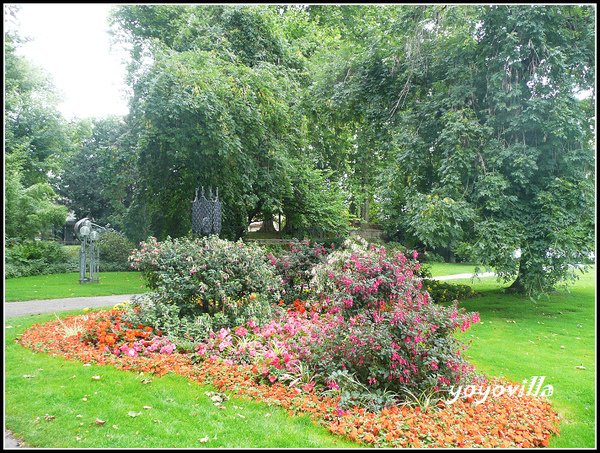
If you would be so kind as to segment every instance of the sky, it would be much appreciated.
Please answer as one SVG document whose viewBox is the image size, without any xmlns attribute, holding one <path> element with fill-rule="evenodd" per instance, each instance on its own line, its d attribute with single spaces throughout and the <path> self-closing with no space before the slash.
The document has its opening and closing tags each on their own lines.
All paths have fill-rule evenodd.
<svg viewBox="0 0 600 453">
<path fill-rule="evenodd" d="M 93 117 L 103 117 L 109 115 L 123 115 L 128 112 L 125 79 L 126 68 L 123 63 L 126 53 L 115 46 L 111 49 L 107 20 L 111 4 L 20 4 L 20 10 L 17 16 L 16 28 L 20 37 L 29 37 L 30 41 L 19 46 L 17 53 L 24 56 L 32 63 L 43 68 L 50 75 L 64 101 L 57 107 L 67 119 Z"/>
</svg>

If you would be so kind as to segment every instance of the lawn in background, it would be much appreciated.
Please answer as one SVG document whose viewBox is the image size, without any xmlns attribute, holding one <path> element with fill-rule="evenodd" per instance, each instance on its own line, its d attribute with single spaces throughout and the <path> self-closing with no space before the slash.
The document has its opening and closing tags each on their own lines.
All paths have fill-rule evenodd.
<svg viewBox="0 0 600 453">
<path fill-rule="evenodd" d="M 140 294 L 148 291 L 140 272 L 100 272 L 100 283 L 79 283 L 79 273 L 69 273 L 22 277 L 14 278 L 5 280 L 5 302 L 18 301 L 78 297 L 129 294 Z"/>
<path fill-rule="evenodd" d="M 429 268 L 433 277 L 462 274 L 465 273 L 474 274 L 475 272 L 476 265 L 471 263 L 441 263 L 434 262 L 430 263 L 422 263 Z M 480 273 L 488 271 L 484 268 L 480 269 Z"/>
</svg>

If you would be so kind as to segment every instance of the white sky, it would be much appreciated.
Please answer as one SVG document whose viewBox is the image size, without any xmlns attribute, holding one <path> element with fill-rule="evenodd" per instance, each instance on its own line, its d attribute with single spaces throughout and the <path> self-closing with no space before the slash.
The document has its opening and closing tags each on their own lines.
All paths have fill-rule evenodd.
<svg viewBox="0 0 600 453">
<path fill-rule="evenodd" d="M 121 63 L 124 59 L 125 53 L 117 48 L 111 49 L 108 31 L 108 15 L 111 4 L 20 4 L 20 10 L 17 16 L 17 29 L 20 36 L 30 38 L 30 41 L 19 46 L 17 52 L 49 73 L 63 100 L 58 108 L 66 118 L 102 117 L 110 114 L 123 115 L 128 112 L 127 101 L 125 97 L 125 65 Z"/>
</svg>

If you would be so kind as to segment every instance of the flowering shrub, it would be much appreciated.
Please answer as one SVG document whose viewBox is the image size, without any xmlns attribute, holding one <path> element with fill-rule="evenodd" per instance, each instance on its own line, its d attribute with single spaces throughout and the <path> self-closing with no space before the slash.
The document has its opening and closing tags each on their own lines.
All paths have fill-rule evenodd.
<svg viewBox="0 0 600 453">
<path fill-rule="evenodd" d="M 126 354 L 114 355 L 81 340 L 77 335 L 65 337 L 63 326 L 71 328 L 83 321 L 87 326 L 94 317 L 106 318 L 105 314 L 93 314 L 86 316 L 75 316 L 32 326 L 20 336 L 18 342 L 35 351 L 64 356 L 66 359 L 114 366 L 120 369 L 153 373 L 161 375 L 171 371 L 201 383 L 210 383 L 221 391 L 230 391 L 283 407 L 293 414 L 308 414 L 328 428 L 331 432 L 374 447 L 418 448 L 423 447 L 437 448 L 476 447 L 526 448 L 547 446 L 552 433 L 558 434 L 558 417 L 546 400 L 527 396 L 507 395 L 487 398 L 483 403 L 476 405 L 466 399 L 459 399 L 453 404 L 422 410 L 405 406 L 394 406 L 375 411 L 357 407 L 340 408 L 341 395 L 320 395 L 313 387 L 291 386 L 286 382 L 256 383 L 255 376 L 259 370 L 251 364 L 229 364 L 220 359 L 208 359 L 194 365 L 187 356 L 177 353 L 130 356 Z M 240 330 L 236 335 L 243 338 L 244 331 Z M 500 380 L 491 384 L 503 384 Z"/>
<path fill-rule="evenodd" d="M 320 244 L 312 244 L 307 240 L 299 241 L 295 240 L 289 243 L 289 250 L 276 258 L 272 253 L 267 254 L 269 259 L 282 281 L 282 299 L 285 304 L 291 304 L 297 299 L 303 300 L 309 290 L 309 283 L 312 277 L 311 272 L 314 266 L 322 262 L 333 247 L 329 249 Z"/>
<path fill-rule="evenodd" d="M 170 301 L 183 308 L 182 314 L 214 313 L 223 312 L 229 300 L 240 300 L 253 294 L 259 294 L 273 300 L 279 300 L 279 282 L 259 247 L 239 241 L 234 243 L 214 236 L 196 239 L 168 239 L 159 243 L 155 238 L 149 238 L 147 242 L 140 243 L 140 249 L 133 252 L 130 258 L 133 267 L 142 271 L 147 280 L 149 287 L 157 291 L 165 301 Z"/>
<path fill-rule="evenodd" d="M 312 285 L 319 298 L 315 310 L 333 315 L 328 323 L 315 323 L 310 352 L 303 360 L 315 369 L 322 379 L 329 379 L 330 385 L 341 386 L 329 377 L 338 372 L 346 372 L 353 378 L 347 380 L 356 394 L 361 387 L 371 392 L 388 395 L 402 401 L 409 401 L 413 395 L 425 393 L 442 397 L 449 386 L 474 381 L 474 368 L 460 355 L 464 347 L 452 334 L 458 329 L 465 330 L 472 324 L 479 321 L 478 315 L 459 311 L 456 305 L 445 307 L 433 304 L 421 281 L 414 275 L 420 268 L 415 251 L 411 260 L 399 252 L 389 258 L 385 248 L 370 247 L 365 243 L 349 243 L 346 249 L 331 253 L 325 262 L 315 267 Z"/>
<path fill-rule="evenodd" d="M 346 317 L 368 310 L 386 311 L 396 304 L 419 306 L 428 303 L 428 295 L 422 290 L 422 283 L 414 277 L 421 265 L 416 260 L 417 255 L 415 251 L 412 260 L 399 252 L 392 256 L 388 256 L 385 247 L 376 248 L 360 238 L 347 242 L 344 249 L 332 252 L 322 264 L 315 266 L 311 283 L 311 289 L 320 296 L 320 309 L 341 314 Z"/>
<path fill-rule="evenodd" d="M 164 300 L 164 296 L 157 293 L 148 293 L 132 299 L 132 303 L 125 310 L 122 318 L 135 325 L 141 324 L 154 326 L 174 341 L 180 349 L 190 351 L 201 341 L 206 340 L 213 331 L 244 324 L 251 321 L 257 325 L 261 325 L 270 321 L 276 308 L 263 296 L 253 294 L 238 300 L 228 300 L 223 305 L 223 311 L 214 314 L 202 313 L 197 314 L 186 312 L 179 306 Z"/>
</svg>

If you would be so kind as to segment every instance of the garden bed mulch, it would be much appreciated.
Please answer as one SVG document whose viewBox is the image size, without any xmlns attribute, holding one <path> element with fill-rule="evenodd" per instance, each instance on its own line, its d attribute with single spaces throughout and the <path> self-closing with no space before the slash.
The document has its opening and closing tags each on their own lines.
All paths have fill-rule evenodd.
<svg viewBox="0 0 600 453">
<path fill-rule="evenodd" d="M 86 322 L 96 314 L 92 313 L 34 325 L 16 339 L 24 346 L 35 351 L 89 363 L 114 366 L 119 369 L 162 375 L 171 372 L 179 374 L 197 382 L 210 384 L 222 391 L 227 391 L 287 409 L 291 415 L 304 413 L 325 426 L 332 433 L 377 447 L 434 447 L 438 448 L 461 447 L 530 447 L 547 446 L 552 433 L 558 434 L 558 416 L 545 399 L 526 396 L 506 395 L 497 398 L 491 397 L 479 404 L 460 399 L 449 405 L 444 404 L 421 411 L 419 407 L 404 406 L 387 408 L 375 413 L 358 407 L 347 410 L 339 409 L 340 397 L 325 397 L 312 390 L 307 392 L 278 383 L 268 384 L 256 382 L 259 372 L 255 365 L 229 365 L 220 360 L 209 359 L 197 364 L 193 363 L 189 355 L 177 353 L 130 357 L 126 355 L 118 356 L 82 342 L 77 335 L 65 336 L 64 327 Z M 501 382 L 495 379 L 491 385 Z"/>
</svg>

